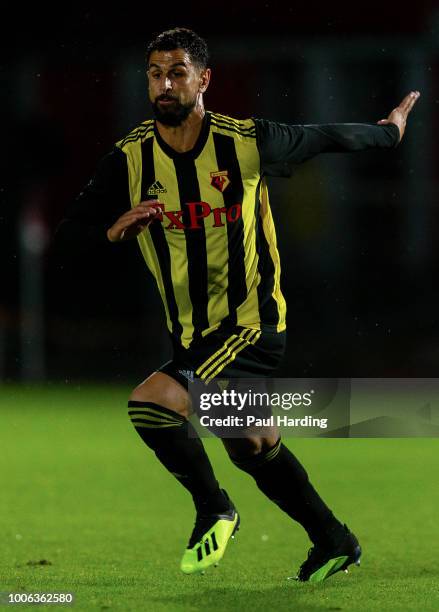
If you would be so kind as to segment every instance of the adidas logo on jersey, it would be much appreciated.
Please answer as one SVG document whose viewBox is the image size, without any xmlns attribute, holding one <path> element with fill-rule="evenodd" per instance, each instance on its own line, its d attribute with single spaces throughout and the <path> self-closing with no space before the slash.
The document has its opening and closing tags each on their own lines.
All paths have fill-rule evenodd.
<svg viewBox="0 0 439 612">
<path fill-rule="evenodd" d="M 157 180 L 150 186 L 147 192 L 148 195 L 156 195 L 164 193 L 168 192 L 167 191 L 165 187 Z"/>
<path fill-rule="evenodd" d="M 184 377 L 190 382 L 194 382 L 194 371 L 192 370 L 179 369 L 178 372 L 178 373 Z"/>
</svg>

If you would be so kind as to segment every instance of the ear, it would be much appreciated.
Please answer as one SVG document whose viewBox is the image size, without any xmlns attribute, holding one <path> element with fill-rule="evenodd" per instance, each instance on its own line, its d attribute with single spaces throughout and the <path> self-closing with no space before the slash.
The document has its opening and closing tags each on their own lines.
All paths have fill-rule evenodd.
<svg viewBox="0 0 439 612">
<path fill-rule="evenodd" d="M 210 81 L 211 74 L 211 70 L 210 68 L 206 68 L 200 72 L 199 83 L 199 91 L 200 93 L 204 93 L 207 89 L 209 85 Z"/>
</svg>

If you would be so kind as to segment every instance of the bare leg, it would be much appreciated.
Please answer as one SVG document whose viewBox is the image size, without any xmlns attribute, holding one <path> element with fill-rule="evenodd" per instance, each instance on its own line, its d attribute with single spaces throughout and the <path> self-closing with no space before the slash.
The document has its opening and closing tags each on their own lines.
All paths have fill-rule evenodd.
<svg viewBox="0 0 439 612">
<path fill-rule="evenodd" d="M 204 512 L 221 512 L 227 510 L 230 504 L 218 484 L 208 457 L 201 441 L 188 419 L 191 412 L 191 399 L 186 389 L 171 377 L 161 372 L 155 372 L 135 388 L 131 394 L 129 404 L 129 414 L 135 429 L 147 446 L 153 450 L 160 461 L 192 495 L 197 511 Z"/>
</svg>

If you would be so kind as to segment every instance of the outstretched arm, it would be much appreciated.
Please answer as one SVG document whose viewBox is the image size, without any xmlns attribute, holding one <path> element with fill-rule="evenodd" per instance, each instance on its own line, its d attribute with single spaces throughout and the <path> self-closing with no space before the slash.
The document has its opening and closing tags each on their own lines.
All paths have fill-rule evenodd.
<svg viewBox="0 0 439 612">
<path fill-rule="evenodd" d="M 288 174 L 284 169 L 291 164 L 299 164 L 323 152 L 352 152 L 366 150 L 372 148 L 389 148 L 396 147 L 403 136 L 408 115 L 419 96 L 419 92 L 412 92 L 402 100 L 400 105 L 391 112 L 387 119 L 380 120 L 377 124 L 348 123 L 340 124 L 312 125 L 290 125 L 255 119 L 256 130 L 261 161 L 262 171 L 267 174 L 277 175 Z"/>
</svg>

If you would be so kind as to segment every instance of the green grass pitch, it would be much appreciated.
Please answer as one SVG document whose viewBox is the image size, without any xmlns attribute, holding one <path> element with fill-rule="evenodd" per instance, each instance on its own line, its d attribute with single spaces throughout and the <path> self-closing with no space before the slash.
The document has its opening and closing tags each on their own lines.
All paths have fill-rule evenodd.
<svg viewBox="0 0 439 612">
<path fill-rule="evenodd" d="M 242 527 L 218 568 L 212 568 L 203 576 L 182 575 L 177 566 L 193 525 L 194 515 L 189 495 L 169 476 L 133 430 L 126 413 L 127 387 L 71 387 L 67 385 L 32 388 L 5 386 L 0 390 L 1 555 L 0 560 L 0 591 L 29 592 L 74 592 L 76 599 L 73 610 L 176 611 L 313 610 L 439 610 L 439 549 L 438 506 L 439 441 L 435 439 L 287 439 L 287 444 L 304 463 L 313 482 L 337 515 L 355 531 L 363 546 L 362 568 L 352 568 L 347 576 L 342 572 L 320 585 L 299 584 L 289 580 L 305 557 L 309 544 L 301 528 L 261 495 L 249 477 L 232 466 L 218 440 L 207 439 L 206 446 L 220 481 L 235 501 L 242 518 Z"/>
</svg>

